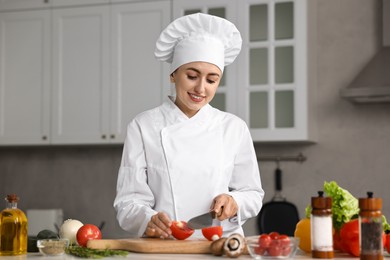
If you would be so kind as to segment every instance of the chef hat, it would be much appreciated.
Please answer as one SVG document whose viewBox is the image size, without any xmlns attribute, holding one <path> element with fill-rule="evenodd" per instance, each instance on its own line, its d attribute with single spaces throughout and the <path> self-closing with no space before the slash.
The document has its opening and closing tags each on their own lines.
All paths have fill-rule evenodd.
<svg viewBox="0 0 390 260">
<path fill-rule="evenodd" d="M 225 19 L 219 17 L 201 13 L 197 13 L 178 18 L 168 25 L 166 29 L 162 31 L 159 38 L 156 43 L 155 56 L 158 60 L 167 62 L 172 64 L 171 72 L 175 71 L 180 66 L 191 62 L 200 61 L 211 63 L 219 67 L 222 72 L 226 66 L 232 63 L 240 52 L 242 40 L 240 33 L 237 29 L 234 24 Z"/>
</svg>

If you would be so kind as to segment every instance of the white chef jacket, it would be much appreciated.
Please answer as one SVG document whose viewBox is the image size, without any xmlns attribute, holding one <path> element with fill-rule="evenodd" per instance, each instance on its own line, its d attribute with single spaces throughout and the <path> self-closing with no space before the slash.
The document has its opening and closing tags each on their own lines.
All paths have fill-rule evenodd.
<svg viewBox="0 0 390 260">
<path fill-rule="evenodd" d="M 243 233 L 241 225 L 248 219 L 257 215 L 261 209 L 264 192 L 262 188 L 257 160 L 249 130 L 244 121 L 233 115 L 206 105 L 192 117 L 188 118 L 174 103 L 174 99 L 170 97 L 159 107 L 139 114 L 129 123 L 117 183 L 117 194 L 114 202 L 114 206 L 117 212 L 117 219 L 121 227 L 135 237 L 142 236 L 152 216 L 161 211 L 165 212 L 174 220 L 188 221 L 192 217 L 208 212 L 214 198 L 222 192 L 231 195 L 237 203 L 239 208 L 236 218 L 220 222 L 215 219 L 215 225 L 222 225 L 224 232 L 224 236 L 234 233 Z M 202 237 L 201 232 L 197 231 L 191 237 Z"/>
</svg>

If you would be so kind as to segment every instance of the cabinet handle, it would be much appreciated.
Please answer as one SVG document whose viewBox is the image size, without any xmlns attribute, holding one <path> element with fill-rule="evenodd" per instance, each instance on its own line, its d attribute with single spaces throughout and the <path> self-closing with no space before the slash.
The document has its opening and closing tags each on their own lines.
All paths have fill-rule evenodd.
<svg viewBox="0 0 390 260">
<path fill-rule="evenodd" d="M 47 136 L 43 135 L 45 136 L 42 136 L 42 140 L 47 140 Z"/>
<path fill-rule="evenodd" d="M 110 137 L 111 139 L 115 139 L 115 135 L 113 134 L 111 134 Z"/>
<path fill-rule="evenodd" d="M 49 3 L 49 0 L 44 0 L 44 3 Z"/>
<path fill-rule="evenodd" d="M 106 135 L 104 133 L 101 137 L 102 139 L 106 139 Z"/>
</svg>

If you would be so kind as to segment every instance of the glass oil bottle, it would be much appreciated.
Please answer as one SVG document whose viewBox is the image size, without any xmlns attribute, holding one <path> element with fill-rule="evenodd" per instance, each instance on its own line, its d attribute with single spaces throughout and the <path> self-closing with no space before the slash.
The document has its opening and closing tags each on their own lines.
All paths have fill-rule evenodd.
<svg viewBox="0 0 390 260">
<path fill-rule="evenodd" d="M 382 222 L 382 200 L 379 198 L 374 198 L 372 192 L 367 192 L 367 198 L 359 198 L 359 206 L 360 210 L 359 214 L 360 244 L 360 260 L 383 260 L 383 244 L 382 235 L 383 231 Z"/>
<path fill-rule="evenodd" d="M 17 204 L 19 199 L 16 194 L 6 195 L 6 207 L 0 214 L 0 256 L 9 256 L 27 254 L 27 249 L 28 235 L 27 230 L 28 226 L 27 222 L 27 218 L 23 211 L 17 208 Z"/>
<path fill-rule="evenodd" d="M 311 234 L 312 256 L 314 258 L 334 258 L 333 243 L 333 233 L 332 210 L 332 197 L 323 197 L 323 191 L 318 191 L 318 197 L 312 197 L 311 202 L 312 209 L 311 216 Z"/>
</svg>

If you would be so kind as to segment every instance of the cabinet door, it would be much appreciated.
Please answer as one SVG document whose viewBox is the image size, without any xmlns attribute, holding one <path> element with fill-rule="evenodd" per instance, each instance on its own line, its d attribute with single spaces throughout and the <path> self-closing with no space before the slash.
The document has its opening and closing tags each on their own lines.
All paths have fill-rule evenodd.
<svg viewBox="0 0 390 260">
<path fill-rule="evenodd" d="M 52 6 L 55 7 L 74 6 L 82 6 L 98 4 L 109 4 L 110 2 L 110 0 L 49 0 Z"/>
<path fill-rule="evenodd" d="M 139 0 L 108 0 L 113 4 L 124 3 L 139 2 L 141 1 Z M 171 1 L 169 0 L 150 0 L 153 1 L 155 3 L 160 1 L 164 2 Z M 63 0 L 61 1 L 65 1 L 67 0 Z M 146 2 L 145 0 L 144 2 Z"/>
<path fill-rule="evenodd" d="M 112 61 L 111 68 L 112 72 L 111 113 L 111 131 L 114 142 L 123 143 L 126 133 L 126 128 L 131 119 L 139 113 L 157 106 L 161 104 L 163 98 L 169 94 L 169 65 L 158 61 L 154 57 L 155 43 L 161 32 L 170 22 L 170 1 L 156 1 L 158 2 L 120 4 L 112 5 L 112 20 L 111 24 L 112 32 Z"/>
<path fill-rule="evenodd" d="M 307 22 L 306 1 L 272 1 L 244 0 L 239 6 L 240 17 L 239 22 L 243 36 L 243 48 L 239 60 L 239 77 L 242 84 L 239 93 L 240 103 L 239 114 L 248 124 L 251 130 L 252 136 L 255 141 L 308 141 L 308 121 L 307 81 L 308 77 L 307 62 Z"/>
<path fill-rule="evenodd" d="M 50 14 L 48 10 L 42 11 L 28 11 L 11 13 L 4 13 L 0 14 L 0 128 L 0 145 L 17 144 L 34 144 L 49 143 L 48 137 L 50 129 L 49 121 L 50 119 L 50 111 L 49 107 L 50 103 L 50 44 Z"/>
<path fill-rule="evenodd" d="M 174 18 L 177 18 L 181 16 L 200 12 L 215 15 L 226 19 L 234 23 L 237 23 L 236 1 L 216 0 L 211 1 L 207 0 L 200 0 L 196 1 L 190 0 L 173 0 L 173 6 Z M 227 112 L 236 113 L 237 109 L 237 101 L 236 97 L 237 85 L 237 65 L 234 63 L 225 68 L 223 77 L 214 97 L 210 104 L 214 107 Z"/>
<path fill-rule="evenodd" d="M 0 11 L 18 10 L 23 9 L 39 8 L 40 9 L 45 8 L 49 8 L 50 4 L 49 0 L 0 0 Z"/>
<path fill-rule="evenodd" d="M 53 37 L 53 68 L 52 139 L 52 143 L 62 144 L 81 143 L 100 143 L 108 142 L 109 112 L 109 6 L 95 6 L 87 7 L 56 9 L 52 11 L 53 23 L 52 31 Z"/>
</svg>

